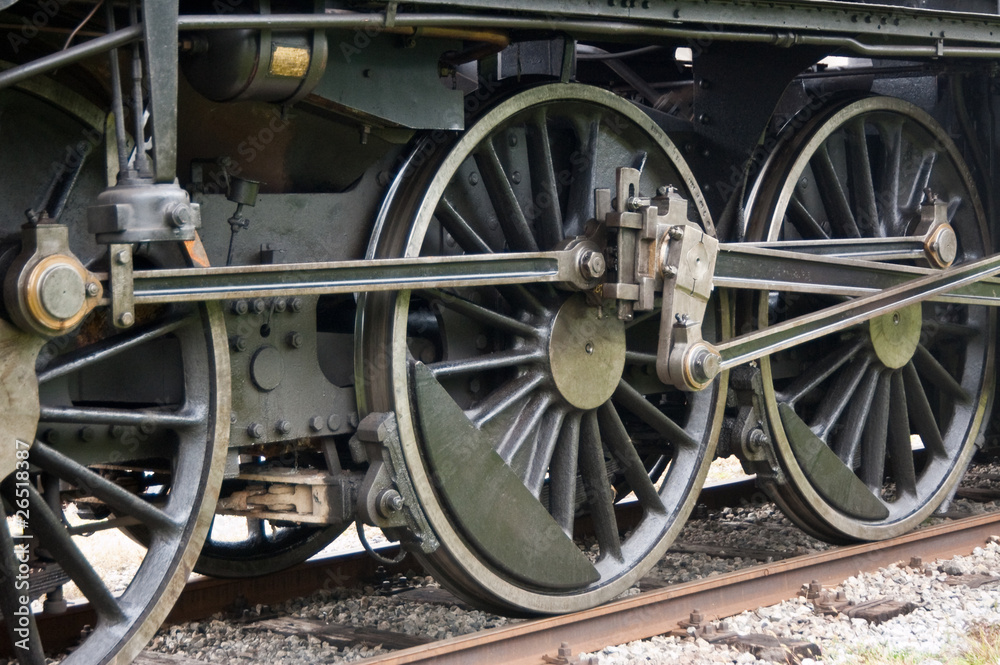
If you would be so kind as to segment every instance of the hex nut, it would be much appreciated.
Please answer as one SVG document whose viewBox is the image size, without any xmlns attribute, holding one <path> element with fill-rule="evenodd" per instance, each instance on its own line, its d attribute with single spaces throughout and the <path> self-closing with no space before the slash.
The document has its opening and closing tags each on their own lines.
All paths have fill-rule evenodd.
<svg viewBox="0 0 1000 665">
<path fill-rule="evenodd" d="M 263 437 L 264 433 L 264 427 L 259 423 L 254 422 L 249 424 L 246 429 L 247 435 L 252 438 L 259 438 Z"/>
<path fill-rule="evenodd" d="M 310 429 L 314 432 L 319 432 L 323 430 L 324 424 L 324 419 L 319 416 L 315 416 L 309 419 L 309 425 Z"/>
</svg>

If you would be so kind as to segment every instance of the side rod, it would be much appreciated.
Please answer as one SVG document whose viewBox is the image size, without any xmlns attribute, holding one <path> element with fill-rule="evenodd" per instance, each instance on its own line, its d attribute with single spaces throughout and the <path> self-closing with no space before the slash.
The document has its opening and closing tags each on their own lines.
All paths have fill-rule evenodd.
<svg viewBox="0 0 1000 665">
<path fill-rule="evenodd" d="M 969 263 L 935 272 L 861 298 L 853 299 L 808 315 L 797 317 L 781 324 L 734 338 L 714 346 L 720 355 L 719 370 L 726 370 L 784 349 L 842 330 L 892 311 L 948 292 L 1000 273 L 1000 253 Z"/>
<path fill-rule="evenodd" d="M 239 298 L 313 294 L 338 294 L 373 291 L 530 283 L 580 282 L 579 260 L 589 250 L 580 248 L 563 251 L 505 254 L 467 255 L 438 257 L 347 261 L 326 263 L 291 264 L 135 271 L 132 284 L 134 304 L 191 301 L 220 300 Z"/>
</svg>

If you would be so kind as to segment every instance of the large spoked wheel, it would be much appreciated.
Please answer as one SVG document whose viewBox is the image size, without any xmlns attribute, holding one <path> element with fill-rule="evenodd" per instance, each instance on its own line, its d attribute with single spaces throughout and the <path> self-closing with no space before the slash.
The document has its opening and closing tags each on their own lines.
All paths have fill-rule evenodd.
<svg viewBox="0 0 1000 665">
<path fill-rule="evenodd" d="M 132 661 L 163 621 L 183 587 L 204 541 L 221 481 L 229 423 L 229 370 L 224 321 L 217 307 L 161 306 L 137 308 L 135 326 L 123 332 L 114 329 L 108 309 L 94 309 L 73 333 L 45 342 L 0 319 L 0 342 L 3 346 L 3 422 L 18 424 L 18 435 L 8 429 L 3 445 L 4 477 L 0 489 L 5 519 L 0 519 L 0 608 L 19 663 L 38 665 L 45 663 L 46 637 L 28 601 L 45 601 L 47 609 L 58 611 L 67 576 L 96 611 L 96 622 L 63 663 L 85 665 Z M 45 81 L 32 81 L 26 91 L 6 90 L 0 94 L 3 189 L 3 232 L 14 235 L 24 220 L 22 211 L 36 204 L 53 178 L 53 164 L 65 163 L 77 176 L 56 182 L 59 219 L 71 225 L 71 247 L 84 262 L 98 261 L 105 248 L 94 245 L 85 232 L 85 207 L 107 182 L 103 132 L 104 114 L 65 89 Z M 141 523 L 149 534 L 149 546 L 136 569 L 114 572 L 131 578 L 104 581 L 98 571 L 107 565 L 109 551 L 88 554 L 80 535 Z M 181 265 L 185 260 L 180 247 L 161 244 L 135 252 L 137 265 Z M 143 499 L 151 486 L 171 487 L 154 502 Z"/>
<path fill-rule="evenodd" d="M 368 411 L 395 411 L 408 475 L 440 546 L 422 559 L 441 581 L 479 606 L 514 614 L 568 612 L 599 604 L 626 590 L 662 555 L 690 512 L 711 460 L 724 406 L 725 376 L 701 393 L 683 393 L 660 384 L 649 361 L 656 351 L 659 310 L 623 323 L 611 307 L 593 306 L 584 295 L 540 285 L 370 295 L 360 313 L 361 371 Z M 595 88 L 568 83 L 535 87 L 505 98 L 483 114 L 463 135 L 444 141 L 432 135 L 417 146 L 382 211 L 371 255 L 382 257 L 545 250 L 584 233 L 594 215 L 594 188 L 614 188 L 616 167 L 641 167 L 641 193 L 654 193 L 659 185 L 675 185 L 689 202 L 689 218 L 700 223 L 705 206 L 693 177 L 675 147 L 649 119 L 619 97 Z M 619 525 L 614 503 L 631 493 L 640 504 L 642 519 L 626 534 Z M 724 308 L 712 306 L 705 327 L 710 338 L 721 334 L 729 320 Z M 573 530 L 576 516 L 588 514 L 594 535 L 583 538 Z"/>
<path fill-rule="evenodd" d="M 994 314 L 990 308 L 930 302 L 897 310 L 856 327 L 763 359 L 760 363 L 766 409 L 784 482 L 769 484 L 775 500 L 806 530 L 832 541 L 881 539 L 898 535 L 918 525 L 945 499 L 964 473 L 993 391 Z M 906 102 L 888 97 L 839 102 L 810 120 L 782 142 L 759 179 L 752 203 L 749 239 L 771 241 L 912 235 L 920 218 L 920 208 L 937 200 L 947 202 L 947 217 L 958 238 L 957 264 L 983 257 L 990 249 L 985 218 L 971 175 L 947 133 L 928 114 Z M 835 303 L 830 297 L 771 292 L 757 299 L 758 325 L 767 326 Z"/>
</svg>

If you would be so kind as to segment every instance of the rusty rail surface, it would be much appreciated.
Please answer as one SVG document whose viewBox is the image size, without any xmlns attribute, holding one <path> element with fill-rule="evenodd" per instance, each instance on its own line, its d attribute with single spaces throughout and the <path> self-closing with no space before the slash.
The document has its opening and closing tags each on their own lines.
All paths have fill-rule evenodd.
<svg viewBox="0 0 1000 665">
<path fill-rule="evenodd" d="M 504 663 L 510 665 L 542 665 L 544 656 L 555 657 L 561 643 L 568 643 L 574 653 L 600 650 L 606 646 L 652 637 L 672 630 L 697 607 L 707 619 L 720 618 L 792 598 L 803 585 L 815 579 L 824 584 L 834 584 L 860 572 L 873 570 L 917 556 L 925 560 L 968 554 L 992 535 L 1000 535 L 1000 512 L 952 521 L 947 524 L 926 528 L 891 540 L 846 547 L 757 566 L 719 576 L 663 588 L 575 614 L 529 621 L 511 626 L 484 631 L 361 661 L 367 665 L 408 665 L 412 664 L 465 665 Z"/>
</svg>

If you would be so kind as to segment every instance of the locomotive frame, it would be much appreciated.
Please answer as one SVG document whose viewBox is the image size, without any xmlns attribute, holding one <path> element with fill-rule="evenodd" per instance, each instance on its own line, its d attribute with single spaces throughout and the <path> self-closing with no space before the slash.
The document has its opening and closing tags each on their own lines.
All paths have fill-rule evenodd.
<svg viewBox="0 0 1000 665">
<path fill-rule="evenodd" d="M 516 615 L 567 612 L 601 603 L 624 591 L 665 551 L 687 517 L 714 456 L 736 454 L 780 507 L 807 532 L 832 541 L 877 540 L 910 530 L 951 497 L 991 418 L 1000 262 L 991 236 L 997 229 L 995 139 L 1000 20 L 996 3 L 673 0 L 388 2 L 0 0 L 7 41 L 0 45 L 0 155 L 4 184 L 4 304 L 0 326 L 2 510 L 0 607 L 19 662 L 44 662 L 33 610 L 64 611 L 63 586 L 71 580 L 98 611 L 98 624 L 66 662 L 128 662 L 161 623 L 192 567 L 216 575 L 257 575 L 302 561 L 356 520 L 381 528 L 415 554 L 442 583 L 477 605 Z M 131 583 L 120 593 L 109 591 L 72 538 L 120 528 L 149 549 Z M 214 521 L 245 520 L 245 534 L 232 540 Z M 640 516 L 627 525 L 615 511 L 633 500 Z"/>
</svg>

